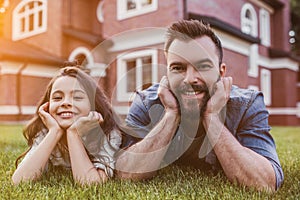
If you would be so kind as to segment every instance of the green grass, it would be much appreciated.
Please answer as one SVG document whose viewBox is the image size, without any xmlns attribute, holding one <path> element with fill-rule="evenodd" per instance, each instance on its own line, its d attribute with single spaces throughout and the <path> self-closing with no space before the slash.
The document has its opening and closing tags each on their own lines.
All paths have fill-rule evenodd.
<svg viewBox="0 0 300 200">
<path fill-rule="evenodd" d="M 23 138 L 21 126 L 0 126 L 0 178 L 1 188 L 0 199 L 62 199 L 163 199 L 300 199 L 300 127 L 274 127 L 271 132 L 276 142 L 279 156 L 285 175 L 285 180 L 282 188 L 274 194 L 270 194 L 231 184 L 227 180 L 225 176 L 221 173 L 217 175 L 207 174 L 192 168 L 181 168 L 174 166 L 170 166 L 161 170 L 158 175 L 150 181 L 140 182 L 136 182 L 116 180 L 111 180 L 102 185 L 82 186 L 73 183 L 72 176 L 69 171 L 55 170 L 51 171 L 44 176 L 40 181 L 33 183 L 23 183 L 18 186 L 13 186 L 11 182 L 11 177 L 15 168 L 14 163 L 17 156 L 26 149 L 26 144 Z"/>
</svg>

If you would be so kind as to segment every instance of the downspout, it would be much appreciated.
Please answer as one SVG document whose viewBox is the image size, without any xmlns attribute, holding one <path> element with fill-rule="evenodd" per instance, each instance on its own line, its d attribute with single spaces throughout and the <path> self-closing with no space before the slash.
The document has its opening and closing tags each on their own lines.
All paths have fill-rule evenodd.
<svg viewBox="0 0 300 200">
<path fill-rule="evenodd" d="M 22 98 L 21 91 L 21 86 L 22 82 L 21 81 L 23 69 L 24 70 L 27 66 L 29 64 L 25 63 L 24 63 L 18 71 L 17 73 L 16 86 L 16 101 L 18 109 L 18 118 L 17 116 L 18 121 L 21 119 L 22 115 L 22 107 L 21 96 Z"/>
<path fill-rule="evenodd" d="M 186 20 L 188 19 L 187 6 L 187 0 L 183 0 L 183 19 Z"/>
</svg>

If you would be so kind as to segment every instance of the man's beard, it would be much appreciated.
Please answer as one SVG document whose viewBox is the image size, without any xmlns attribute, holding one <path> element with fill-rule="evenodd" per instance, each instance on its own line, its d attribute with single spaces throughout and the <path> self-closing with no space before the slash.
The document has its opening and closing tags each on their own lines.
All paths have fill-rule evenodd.
<svg viewBox="0 0 300 200">
<path fill-rule="evenodd" d="M 208 102 L 211 96 L 208 89 L 207 85 L 184 85 L 176 90 L 177 98 L 179 103 L 181 115 L 183 119 L 187 119 L 200 120 L 202 117 L 205 111 L 207 106 L 207 102 Z M 192 87 L 195 92 L 199 92 L 204 94 L 204 95 L 200 100 L 198 99 L 182 99 L 180 94 L 184 93 L 184 92 L 190 90 Z"/>
</svg>

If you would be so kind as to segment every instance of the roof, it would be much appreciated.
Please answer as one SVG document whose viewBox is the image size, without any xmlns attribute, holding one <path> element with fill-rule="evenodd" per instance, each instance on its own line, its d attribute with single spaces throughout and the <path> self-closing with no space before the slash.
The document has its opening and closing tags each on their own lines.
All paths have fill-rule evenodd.
<svg viewBox="0 0 300 200">
<path fill-rule="evenodd" d="M 55 56 L 52 55 L 39 49 L 35 48 L 31 46 L 18 41 L 18 42 L 13 41 L 1 38 L 0 39 L 0 59 L 8 59 L 25 62 L 30 62 L 48 64 L 58 65 L 62 65 L 65 60 L 62 58 Z"/>
<path fill-rule="evenodd" d="M 213 27 L 217 28 L 226 32 L 239 38 L 252 43 L 260 43 L 260 39 L 244 33 L 239 29 L 227 23 L 216 18 L 211 16 L 201 15 L 193 13 L 188 13 L 189 20 L 190 19 L 204 20 L 207 22 Z"/>
<path fill-rule="evenodd" d="M 103 37 L 98 35 L 80 30 L 76 29 L 72 27 L 64 27 L 63 29 L 63 33 L 67 36 L 72 37 L 87 43 L 94 46 L 98 45 L 99 43 L 103 41 Z"/>
</svg>

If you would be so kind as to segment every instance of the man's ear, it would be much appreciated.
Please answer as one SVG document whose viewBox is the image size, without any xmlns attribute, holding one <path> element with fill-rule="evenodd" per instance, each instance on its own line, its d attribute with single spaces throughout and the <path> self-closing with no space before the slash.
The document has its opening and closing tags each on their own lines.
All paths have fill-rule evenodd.
<svg viewBox="0 0 300 200">
<path fill-rule="evenodd" d="M 225 76 L 226 72 L 226 64 L 225 63 L 221 63 L 219 70 L 220 68 L 220 76 L 223 77 Z"/>
</svg>

